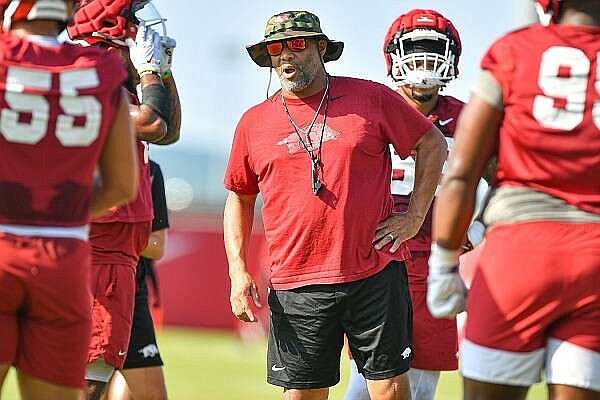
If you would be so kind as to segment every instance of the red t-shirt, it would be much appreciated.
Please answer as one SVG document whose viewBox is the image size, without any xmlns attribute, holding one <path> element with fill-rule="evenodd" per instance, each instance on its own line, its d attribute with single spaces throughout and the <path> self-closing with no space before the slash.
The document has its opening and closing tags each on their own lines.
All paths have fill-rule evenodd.
<svg viewBox="0 0 600 400">
<path fill-rule="evenodd" d="M 6 33 L 0 35 L 0 108 L 2 112 L 0 118 L 0 224 L 58 227 L 82 226 L 88 223 L 93 174 L 121 98 L 121 86 L 127 74 L 119 56 L 94 47 L 83 47 L 69 44 L 41 45 Z"/>
<path fill-rule="evenodd" d="M 414 184 L 414 177 L 415 161 L 413 156 L 403 159 L 396 154 L 392 154 L 392 161 L 393 168 L 392 179 L 392 190 L 395 206 L 395 211 L 400 212 L 407 211 Z M 451 147 L 458 118 L 464 104 L 462 101 L 450 96 L 439 96 L 437 105 L 427 116 L 445 136 L 449 148 Z M 433 207 L 431 207 L 427 214 L 422 226 L 417 235 L 406 243 L 411 251 L 430 251 L 432 239 L 432 221 Z"/>
<path fill-rule="evenodd" d="M 93 223 L 120 222 L 124 222 L 128 223 L 135 222 L 145 222 L 153 220 L 153 212 L 149 163 L 148 147 L 147 143 L 138 139 L 136 143 L 138 159 L 139 177 L 139 185 L 138 194 L 135 200 L 120 207 L 111 210 L 106 214 L 101 217 L 94 219 Z M 130 93 L 130 100 L 132 104 L 139 104 L 136 94 Z"/>
<path fill-rule="evenodd" d="M 372 242 L 377 224 L 391 214 L 393 206 L 389 182 L 391 171 L 389 144 L 393 144 L 397 152 L 406 157 L 424 133 L 432 128 L 432 123 L 407 104 L 402 97 L 387 87 L 370 81 L 341 77 L 332 77 L 325 126 L 323 127 L 323 109 L 310 135 L 313 146 L 316 150 L 323 128 L 323 142 L 321 154 L 323 169 L 323 186 L 317 197 L 311 191 L 311 163 L 283 109 L 280 92 L 245 113 L 238 124 L 224 181 L 226 188 L 240 194 L 263 194 L 262 216 L 271 260 L 271 286 L 276 289 L 287 289 L 312 284 L 342 283 L 366 278 L 380 271 L 393 258 L 388 247 L 379 252 L 374 249 Z M 304 99 L 286 99 L 291 117 L 301 129 L 308 127 L 322 98 L 322 92 Z"/>
<path fill-rule="evenodd" d="M 493 44 L 482 60 L 482 68 L 491 72 L 502 88 L 504 108 L 504 118 L 500 129 L 498 166 L 496 179 L 499 185 L 525 186 L 555 196 L 585 211 L 600 214 L 600 66 L 597 59 L 600 49 L 600 28 L 554 24 L 547 27 L 536 25 L 510 33 Z"/>
</svg>

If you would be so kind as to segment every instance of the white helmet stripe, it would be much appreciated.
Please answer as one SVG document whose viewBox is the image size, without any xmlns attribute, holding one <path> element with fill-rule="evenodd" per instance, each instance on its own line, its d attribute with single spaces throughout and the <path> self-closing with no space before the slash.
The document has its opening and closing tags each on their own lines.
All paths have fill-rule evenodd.
<svg viewBox="0 0 600 400">
<path fill-rule="evenodd" d="M 21 2 L 20 0 L 12 0 L 8 5 L 4 13 L 3 26 L 3 30 L 7 32 L 10 30 L 11 26 L 12 18 L 14 14 L 19 6 Z"/>
<path fill-rule="evenodd" d="M 44 19 L 55 20 L 64 22 L 68 20 L 67 12 L 67 8 L 66 4 L 64 0 L 37 0 L 33 6 L 27 17 L 28 20 L 40 19 Z"/>
<path fill-rule="evenodd" d="M 27 16 L 27 20 L 43 19 L 54 20 L 64 22 L 68 21 L 67 8 L 65 0 L 38 0 L 33 5 Z M 4 13 L 2 28 L 5 32 L 11 29 L 13 17 L 21 4 L 21 0 L 11 0 L 7 6 Z"/>
</svg>

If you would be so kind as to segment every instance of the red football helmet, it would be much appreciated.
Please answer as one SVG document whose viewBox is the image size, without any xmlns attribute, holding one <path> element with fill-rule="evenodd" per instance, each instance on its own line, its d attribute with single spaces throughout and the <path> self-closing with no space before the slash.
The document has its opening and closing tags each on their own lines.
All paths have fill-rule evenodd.
<svg viewBox="0 0 600 400">
<path fill-rule="evenodd" d="M 535 0 L 536 4 L 535 3 L 537 13 L 542 24 L 547 25 L 552 22 L 556 23 L 559 17 L 562 0 Z"/>
<path fill-rule="evenodd" d="M 66 0 L 0 0 L 0 10 L 3 16 L 2 30 L 9 31 L 13 22 L 24 20 L 33 20 L 37 19 L 52 20 L 62 22 L 66 22 L 70 16 L 67 13 Z"/>
<path fill-rule="evenodd" d="M 126 41 L 128 38 L 135 39 L 139 23 L 143 19 L 148 27 L 161 24 L 163 29 L 163 36 L 166 35 L 165 20 L 151 2 L 153 0 L 76 0 L 77 6 L 73 19 L 67 28 L 67 32 L 72 40 L 82 40 L 90 44 L 102 43 L 118 47 L 127 47 Z"/>
<path fill-rule="evenodd" d="M 145 5 L 149 0 L 76 0 L 76 8 L 72 22 L 68 25 L 67 30 L 69 37 L 74 40 L 83 40 L 91 44 L 102 42 L 112 45 L 119 46 L 126 46 L 125 40 L 130 37 L 134 37 L 137 29 L 135 17 L 135 11 Z"/>
<path fill-rule="evenodd" d="M 444 86 L 459 75 L 458 64 L 462 48 L 458 32 L 452 22 L 439 13 L 433 10 L 414 9 L 396 19 L 389 28 L 385 37 L 383 49 L 389 75 L 400 85 L 405 85 L 409 84 L 423 87 Z"/>
</svg>

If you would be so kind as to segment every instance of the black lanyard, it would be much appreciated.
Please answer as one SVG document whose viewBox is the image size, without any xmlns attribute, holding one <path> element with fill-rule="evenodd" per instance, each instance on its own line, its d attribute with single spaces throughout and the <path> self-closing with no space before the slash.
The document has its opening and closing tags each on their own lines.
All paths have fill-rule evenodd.
<svg viewBox="0 0 600 400">
<path fill-rule="evenodd" d="M 321 160 L 321 156 L 322 146 L 329 102 L 329 76 L 327 76 L 327 82 L 324 94 L 306 133 L 301 129 L 297 125 L 293 120 L 285 102 L 283 95 L 281 95 L 283 108 L 304 150 L 309 156 L 311 163 L 311 188 L 314 195 L 318 195 L 320 190 L 323 185 L 322 180 L 322 176 L 323 168 Z M 325 104 L 324 116 L 319 141 L 319 145 L 317 151 L 314 151 L 312 141 L 310 137 L 311 131 L 315 124 L 323 104 Z M 302 137 L 302 133 L 306 135 L 307 142 L 306 143 Z"/>
</svg>

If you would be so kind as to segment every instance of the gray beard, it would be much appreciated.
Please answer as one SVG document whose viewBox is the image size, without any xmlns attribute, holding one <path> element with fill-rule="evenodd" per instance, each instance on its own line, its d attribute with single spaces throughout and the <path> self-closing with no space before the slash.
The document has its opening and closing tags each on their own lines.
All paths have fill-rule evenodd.
<svg viewBox="0 0 600 400">
<path fill-rule="evenodd" d="M 297 79 L 293 81 L 288 80 L 284 78 L 279 73 L 280 82 L 283 89 L 289 92 L 296 93 L 300 92 L 304 90 L 310 86 L 314 80 L 319 63 L 307 64 L 302 67 L 298 65 L 294 64 L 297 72 Z"/>
<path fill-rule="evenodd" d="M 285 79 L 280 76 L 280 80 L 282 88 L 289 92 L 295 93 L 300 92 L 307 88 L 311 84 L 313 80 L 312 78 L 302 71 L 298 71 L 298 78 L 294 81 L 290 81 Z"/>
</svg>

